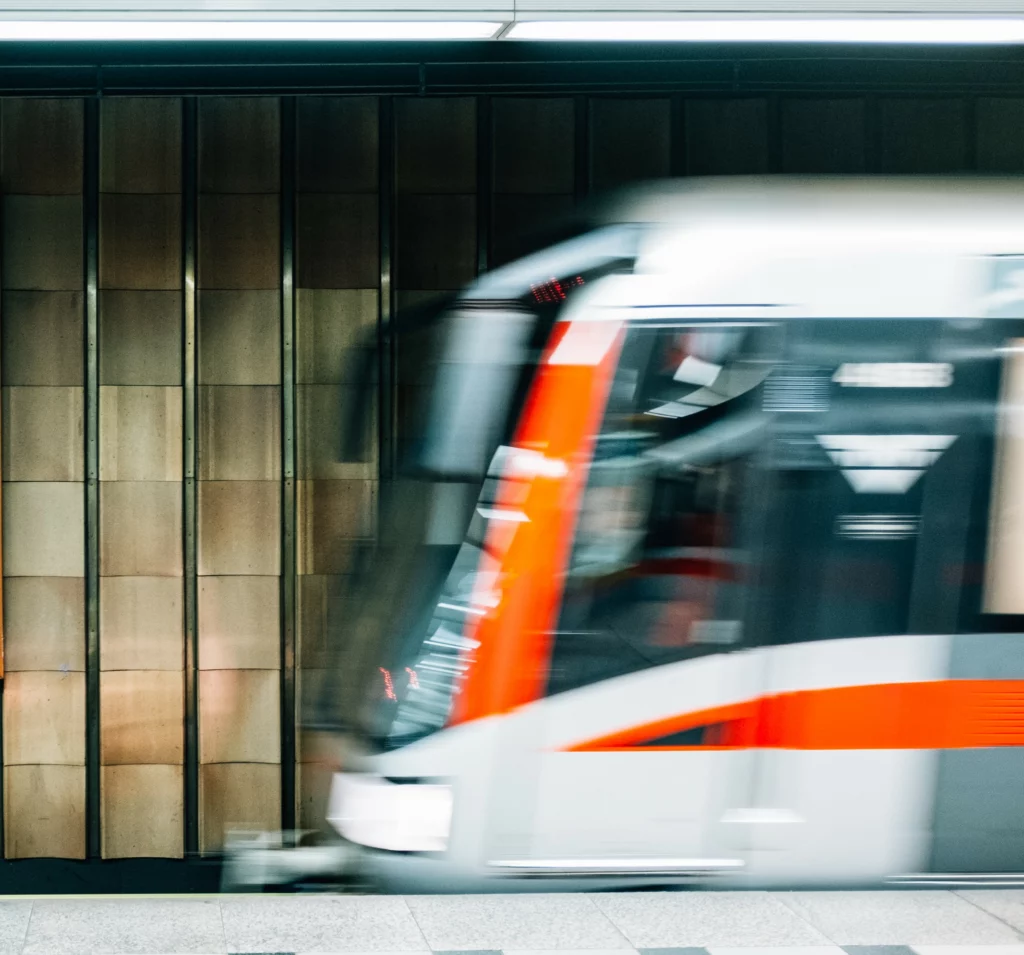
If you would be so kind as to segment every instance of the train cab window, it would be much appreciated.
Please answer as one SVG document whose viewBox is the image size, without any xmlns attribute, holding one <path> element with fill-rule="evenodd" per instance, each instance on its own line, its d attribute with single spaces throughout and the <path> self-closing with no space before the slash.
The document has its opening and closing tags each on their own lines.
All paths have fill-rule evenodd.
<svg viewBox="0 0 1024 955">
<path fill-rule="evenodd" d="M 766 432 L 759 391 L 769 372 L 765 327 L 706 329 L 677 327 L 629 330 L 593 451 L 588 480 L 580 510 L 548 680 L 549 695 L 657 665 L 740 646 L 744 640 L 744 601 L 753 536 L 752 504 L 758 489 L 759 458 Z"/>
</svg>

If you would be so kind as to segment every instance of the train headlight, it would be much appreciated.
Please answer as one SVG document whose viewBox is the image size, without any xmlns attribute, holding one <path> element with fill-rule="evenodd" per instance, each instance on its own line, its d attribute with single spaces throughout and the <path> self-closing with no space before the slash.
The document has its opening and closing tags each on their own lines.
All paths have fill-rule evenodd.
<svg viewBox="0 0 1024 955">
<path fill-rule="evenodd" d="M 440 852 L 446 850 L 450 831 L 453 799 L 451 787 L 444 784 L 396 781 L 368 774 L 339 773 L 334 776 L 327 816 L 328 820 L 340 834 L 351 842 L 368 847 L 392 851 L 415 852 Z"/>
</svg>

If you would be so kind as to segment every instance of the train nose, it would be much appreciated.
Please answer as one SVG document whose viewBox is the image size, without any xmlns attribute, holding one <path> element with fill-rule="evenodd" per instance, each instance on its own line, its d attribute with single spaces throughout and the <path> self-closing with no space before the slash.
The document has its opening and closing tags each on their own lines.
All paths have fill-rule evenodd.
<svg viewBox="0 0 1024 955">
<path fill-rule="evenodd" d="M 416 779 L 391 779 L 367 773 L 336 773 L 333 779 L 327 817 L 329 823 L 349 842 L 365 847 L 400 852 L 443 852 L 447 850 L 453 807 L 452 789 L 449 785 Z"/>
</svg>

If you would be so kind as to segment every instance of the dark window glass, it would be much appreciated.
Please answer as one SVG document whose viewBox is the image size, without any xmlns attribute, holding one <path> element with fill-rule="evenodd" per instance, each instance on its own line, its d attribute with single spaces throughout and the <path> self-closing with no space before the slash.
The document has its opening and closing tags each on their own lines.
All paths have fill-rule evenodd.
<svg viewBox="0 0 1024 955">
<path fill-rule="evenodd" d="M 766 425 L 760 392 L 771 368 L 769 360 L 773 329 L 762 327 L 707 327 L 635 328 L 628 334 L 594 449 L 586 491 L 582 502 L 549 677 L 549 695 L 664 663 L 739 646 L 744 642 L 745 599 L 756 533 L 750 505 L 758 493 Z"/>
</svg>

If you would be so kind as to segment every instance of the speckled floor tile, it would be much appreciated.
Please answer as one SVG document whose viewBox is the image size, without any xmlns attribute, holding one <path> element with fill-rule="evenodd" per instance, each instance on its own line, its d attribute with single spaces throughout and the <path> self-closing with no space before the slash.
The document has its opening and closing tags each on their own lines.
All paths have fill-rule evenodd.
<svg viewBox="0 0 1024 955">
<path fill-rule="evenodd" d="M 282 951 L 307 953 L 394 952 L 426 951 L 428 947 L 404 901 L 400 897 L 373 896 L 269 897 L 265 896 L 226 900 L 221 903 L 226 938 L 230 953 Z"/>
<path fill-rule="evenodd" d="M 34 901 L 23 951 L 24 955 L 123 955 L 221 955 L 227 951 L 221 920 L 219 903 L 211 901 L 167 900 L 79 900 L 61 899 Z"/>
<path fill-rule="evenodd" d="M 1020 933 L 1024 933 L 1024 889 L 983 889 L 961 890 L 955 893 L 967 901 L 1013 927 Z"/>
<path fill-rule="evenodd" d="M 1012 943 L 1018 940 L 1012 929 L 951 892 L 943 891 L 880 891 L 808 892 L 779 893 L 777 897 L 839 945 L 965 945 Z"/>
<path fill-rule="evenodd" d="M 32 908 L 32 901 L 2 901 L 0 905 L 0 955 L 20 955 L 23 946 Z"/>
<path fill-rule="evenodd" d="M 594 902 L 637 948 L 729 945 L 744 947 L 769 946 L 812 946 L 829 945 L 829 940 L 793 911 L 765 892 L 650 892 L 591 895 Z"/>
<path fill-rule="evenodd" d="M 495 949 L 524 951 L 629 949 L 629 944 L 587 896 L 570 894 L 544 895 L 521 894 L 517 895 L 443 896 L 409 896 L 406 901 L 431 947 L 437 950 Z"/>
</svg>

